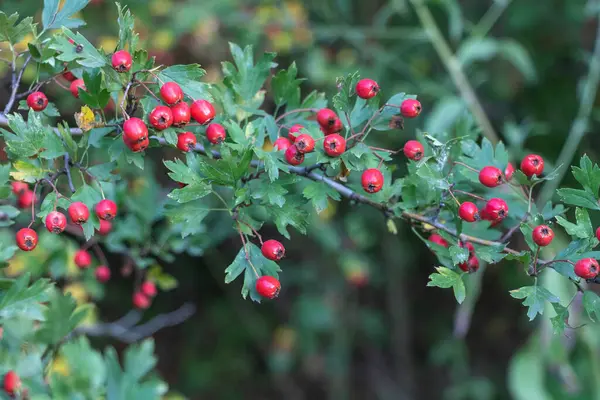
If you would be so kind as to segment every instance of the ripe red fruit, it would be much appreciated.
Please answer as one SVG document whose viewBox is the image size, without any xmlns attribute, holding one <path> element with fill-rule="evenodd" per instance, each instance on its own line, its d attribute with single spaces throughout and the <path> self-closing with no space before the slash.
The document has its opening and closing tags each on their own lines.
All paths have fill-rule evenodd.
<svg viewBox="0 0 600 400">
<path fill-rule="evenodd" d="M 333 110 L 326 108 L 322 108 L 317 113 L 317 121 L 319 125 L 327 130 L 334 125 L 336 120 L 338 120 L 337 114 Z"/>
<path fill-rule="evenodd" d="M 503 183 L 502 175 L 502 171 L 500 169 L 493 166 L 486 166 L 480 170 L 479 175 L 479 179 L 480 183 L 487 187 L 493 188 Z"/>
<path fill-rule="evenodd" d="M 133 144 L 145 141 L 148 137 L 148 129 L 144 121 L 140 119 L 135 117 L 131 117 L 124 122 L 123 127 L 123 139 L 125 143 Z"/>
<path fill-rule="evenodd" d="M 284 151 L 293 144 L 291 142 L 289 139 L 283 137 L 279 137 L 274 143 L 273 147 L 277 150 L 280 151 Z"/>
<path fill-rule="evenodd" d="M 87 268 L 91 265 L 92 259 L 90 253 L 85 250 L 78 250 L 75 254 L 74 259 L 75 265 L 81 269 L 83 269 Z"/>
<path fill-rule="evenodd" d="M 21 385 L 21 381 L 18 375 L 12 369 L 6 373 L 4 377 L 3 384 L 4 391 L 8 394 L 12 396 L 20 389 Z"/>
<path fill-rule="evenodd" d="M 77 79 L 77 77 L 71 72 L 67 70 L 66 70 L 62 73 L 62 77 L 68 81 L 71 82 Z"/>
<path fill-rule="evenodd" d="M 406 157 L 410 159 L 415 161 L 419 161 L 423 157 L 424 153 L 424 149 L 423 145 L 419 142 L 415 140 L 410 140 L 405 143 L 403 150 Z"/>
<path fill-rule="evenodd" d="M 58 234 L 64 231 L 66 227 L 67 223 L 66 217 L 63 213 L 56 211 L 52 211 L 46 216 L 45 223 L 47 230 L 52 233 Z"/>
<path fill-rule="evenodd" d="M 313 138 L 309 135 L 307 134 L 300 134 L 296 139 L 294 143 L 295 146 L 297 147 L 298 151 L 305 154 L 313 151 L 315 146 L 315 142 Z"/>
<path fill-rule="evenodd" d="M 148 117 L 149 122 L 155 129 L 159 130 L 163 130 L 168 128 L 172 125 L 173 121 L 173 117 L 172 112 L 170 108 L 166 106 L 158 105 L 151 111 Z"/>
<path fill-rule="evenodd" d="M 111 273 L 110 269 L 106 266 L 105 265 L 101 265 L 96 268 L 95 273 L 96 280 L 102 283 L 106 282 L 110 279 Z"/>
<path fill-rule="evenodd" d="M 100 227 L 97 232 L 101 235 L 104 236 L 109 234 L 112 229 L 112 223 L 109 221 L 100 219 Z"/>
<path fill-rule="evenodd" d="M 402 102 L 400 109 L 402 115 L 407 118 L 415 118 L 420 114 L 422 109 L 421 104 L 418 100 L 414 99 L 407 99 Z"/>
<path fill-rule="evenodd" d="M 141 140 L 137 142 L 132 142 L 125 140 L 124 141 L 126 145 L 131 151 L 136 153 L 139 152 L 146 150 L 149 145 L 149 140 L 146 136 L 146 138 Z"/>
<path fill-rule="evenodd" d="M 80 202 L 72 202 L 67 211 L 69 215 L 72 222 L 79 225 L 84 223 L 88 220 L 89 216 L 89 209 L 84 203 Z"/>
<path fill-rule="evenodd" d="M 460 269 L 464 271 L 464 272 L 471 273 L 476 272 L 479 268 L 479 259 L 474 255 L 470 255 L 467 261 L 468 262 L 461 263 L 458 265 Z"/>
<path fill-rule="evenodd" d="M 167 82 L 161 86 L 160 91 L 161 97 L 167 104 L 171 105 L 175 104 L 179 102 L 183 99 L 183 92 L 181 88 L 177 83 L 173 82 Z"/>
<path fill-rule="evenodd" d="M 155 284 L 151 281 L 144 281 L 140 286 L 140 291 L 145 295 L 149 297 L 153 297 L 157 294 L 157 290 Z"/>
<path fill-rule="evenodd" d="M 29 185 L 25 182 L 16 181 L 11 183 L 12 191 L 15 195 L 19 196 L 29 190 Z"/>
<path fill-rule="evenodd" d="M 301 164 L 304 160 L 304 154 L 299 152 L 296 146 L 292 145 L 293 146 L 288 147 L 285 152 L 285 157 L 287 162 L 292 165 L 297 165 Z"/>
<path fill-rule="evenodd" d="M 506 203 L 503 199 L 497 198 L 491 198 L 486 204 L 484 210 L 486 211 L 481 215 L 486 219 L 493 222 L 498 222 L 505 218 L 508 214 L 508 207 Z"/>
<path fill-rule="evenodd" d="M 278 279 L 274 277 L 270 276 L 262 276 L 257 279 L 256 285 L 256 289 L 259 294 L 263 297 L 270 299 L 276 298 L 280 291 L 281 285 Z"/>
<path fill-rule="evenodd" d="M 472 243 L 468 242 L 464 243 L 461 241 L 460 240 L 459 245 L 461 248 L 465 248 L 465 246 L 468 250 L 470 255 L 474 255 L 475 249 Z"/>
<path fill-rule="evenodd" d="M 44 93 L 37 91 L 28 95 L 26 102 L 29 107 L 35 111 L 42 111 L 47 107 L 48 103 L 48 99 Z"/>
<path fill-rule="evenodd" d="M 190 111 L 192 118 L 202 125 L 206 124 L 213 120 L 216 114 L 213 105 L 209 102 L 205 100 L 197 100 L 192 103 Z"/>
<path fill-rule="evenodd" d="M 187 103 L 182 101 L 175 105 L 171 106 L 171 111 L 173 119 L 173 126 L 180 127 L 185 125 L 189 123 L 191 118 L 191 111 L 190 107 Z"/>
<path fill-rule="evenodd" d="M 439 245 L 444 247 L 448 247 L 449 245 L 449 243 L 440 235 L 436 233 L 434 233 L 429 236 L 428 240 Z"/>
<path fill-rule="evenodd" d="M 325 137 L 323 144 L 324 144 L 324 150 L 327 155 L 331 157 L 335 157 L 339 156 L 345 152 L 346 148 L 346 140 L 341 135 L 337 134 L 332 134 Z"/>
<path fill-rule="evenodd" d="M 474 203 L 466 201 L 468 202 L 463 202 L 460 206 L 458 211 L 459 217 L 463 220 L 467 222 L 474 222 L 480 219 L 478 207 Z"/>
<path fill-rule="evenodd" d="M 212 123 L 207 126 L 206 132 L 206 136 L 210 143 L 215 144 L 219 144 L 223 142 L 226 137 L 226 131 L 224 127 L 220 124 L 216 123 Z"/>
<path fill-rule="evenodd" d="M 85 91 L 86 89 L 83 79 L 76 79 L 71 82 L 70 87 L 70 91 L 72 95 L 76 98 L 79 98 L 79 93 L 78 89 Z"/>
<path fill-rule="evenodd" d="M 546 225 L 540 225 L 535 227 L 532 233 L 532 238 L 535 243 L 539 246 L 543 247 L 549 245 L 552 241 L 554 237 L 554 233 L 552 229 Z"/>
<path fill-rule="evenodd" d="M 270 260 L 277 261 L 283 258 L 285 254 L 285 249 L 282 243 L 276 240 L 271 239 L 264 242 L 261 248 L 262 253 L 266 258 Z"/>
<path fill-rule="evenodd" d="M 587 258 L 579 260 L 575 265 L 574 270 L 575 274 L 580 277 L 586 279 L 593 279 L 597 277 L 600 270 L 600 266 L 596 260 L 592 258 Z"/>
<path fill-rule="evenodd" d="M 27 208 L 31 207 L 32 204 L 37 201 L 37 198 L 32 190 L 27 189 L 27 190 L 20 195 L 17 199 L 17 206 L 20 208 Z"/>
<path fill-rule="evenodd" d="M 34 249 L 37 245 L 38 241 L 38 237 L 37 233 L 33 230 L 29 228 L 21 228 L 16 234 L 16 241 L 17 245 L 21 250 L 26 251 L 30 251 Z"/>
<path fill-rule="evenodd" d="M 364 171 L 361 178 L 362 185 L 364 190 L 369 193 L 374 193 L 379 192 L 382 188 L 384 183 L 384 179 L 383 175 L 380 170 L 375 168 L 371 168 Z"/>
<path fill-rule="evenodd" d="M 106 220 L 111 221 L 117 214 L 117 206 L 115 202 L 108 199 L 104 199 L 96 204 L 95 209 L 96 214 L 100 220 Z"/>
<path fill-rule="evenodd" d="M 304 127 L 303 125 L 299 124 L 295 124 L 289 129 L 288 133 L 288 137 L 290 141 L 294 142 L 296 139 L 298 135 Z"/>
<path fill-rule="evenodd" d="M 513 165 L 509 162 L 506 167 L 504 173 L 506 180 L 510 180 L 511 179 L 513 175 L 515 170 Z"/>
<path fill-rule="evenodd" d="M 600 240 L 600 227 L 598 227 L 595 233 L 597 239 Z"/>
<path fill-rule="evenodd" d="M 147 309 L 150 305 L 150 300 L 147 296 L 140 292 L 135 292 L 132 299 L 134 307 L 138 309 Z"/>
<path fill-rule="evenodd" d="M 112 56 L 111 60 L 113 69 L 119 73 L 127 72 L 131 69 L 132 63 L 132 59 L 131 55 L 128 51 L 124 50 L 120 50 L 115 52 Z"/>
<path fill-rule="evenodd" d="M 197 141 L 196 136 L 191 132 L 183 132 L 178 135 L 177 144 L 177 148 L 182 151 L 186 152 L 191 151 L 195 148 Z"/>
<path fill-rule="evenodd" d="M 544 169 L 544 161 L 542 157 L 534 154 L 531 154 L 524 157 L 521 164 L 520 168 L 525 175 L 529 177 L 535 175 L 539 177 L 542 173 Z"/>
<path fill-rule="evenodd" d="M 370 99 L 377 95 L 380 89 L 376 81 L 369 79 L 361 79 L 356 86 L 356 92 L 359 97 L 363 99 Z"/>
<path fill-rule="evenodd" d="M 339 118 L 336 118 L 330 126 L 324 127 L 326 126 L 321 126 L 321 129 L 325 136 L 333 134 L 340 132 L 343 128 L 343 124 Z"/>
</svg>

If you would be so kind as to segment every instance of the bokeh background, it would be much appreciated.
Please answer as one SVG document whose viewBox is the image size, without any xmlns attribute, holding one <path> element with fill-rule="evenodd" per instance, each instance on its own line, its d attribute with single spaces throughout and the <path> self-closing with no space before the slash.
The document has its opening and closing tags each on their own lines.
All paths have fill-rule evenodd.
<svg viewBox="0 0 600 400">
<path fill-rule="evenodd" d="M 258 305 L 241 299 L 238 282 L 225 286 L 222 273 L 240 248 L 236 237 L 215 221 L 196 257 L 182 256 L 162 267 L 180 282 L 176 289 L 162 294 L 148 312 L 148 318 L 192 300 L 199 309 L 186 323 L 155 334 L 160 372 L 172 387 L 171 398 L 210 399 L 528 399 L 600 399 L 600 335 L 596 327 L 569 330 L 566 337 L 554 337 L 547 317 L 530 324 L 521 303 L 509 296 L 508 291 L 529 283 L 520 266 L 508 262 L 487 267 L 468 279 L 468 300 L 461 306 L 455 304 L 451 291 L 425 287 L 436 261 L 407 224 L 397 223 L 397 234 L 390 233 L 381 214 L 373 210 L 342 202 L 313 217 L 307 236 L 292 233 L 283 267 L 281 298 Z M 448 130 L 467 113 L 467 107 L 437 53 L 409 0 L 324 0 L 286 1 L 217 0 L 122 0 L 135 13 L 142 44 L 162 63 L 200 63 L 207 70 L 207 82 L 220 80 L 220 62 L 229 59 L 228 42 L 254 45 L 256 52 L 275 51 L 282 68 L 296 60 L 301 77 L 308 79 L 303 89 L 335 93 L 335 77 L 358 70 L 379 82 L 385 96 L 401 91 L 417 94 L 425 109 L 420 118 L 407 123 L 405 130 L 379 134 L 377 141 L 386 148 L 399 148 L 420 129 L 431 132 Z M 578 108 L 582 79 L 586 74 L 595 40 L 599 2 L 582 0 L 435 0 L 425 2 L 451 49 L 457 56 L 488 116 L 516 162 L 530 149 L 542 155 L 552 164 L 562 148 Z M 88 24 L 80 30 L 90 41 L 111 51 L 117 42 L 116 6 L 109 0 L 93 0 L 81 15 Z M 116 278 L 98 308 L 99 319 L 115 320 L 130 308 L 131 283 Z M 1 10 L 40 17 L 41 0 L 0 0 Z M 599 110 L 595 110 L 579 150 L 597 160 Z M 73 115 L 79 105 L 58 86 L 47 90 L 64 115 Z M 6 66 L 0 63 L 0 104 L 6 99 Z M 545 279 L 558 293 L 566 289 L 549 271 Z M 405 161 L 399 157 L 395 174 L 402 176 Z M 120 343 L 95 338 L 97 346 Z M 265 227 L 265 235 L 279 236 L 274 228 Z M 109 262 L 119 264 L 123 259 L 109 254 Z M 559 234 L 557 248 L 568 241 Z M 569 173 L 562 184 L 572 184 Z M 152 155 L 160 165 L 161 154 Z M 521 246 L 517 237 L 513 247 Z"/>
</svg>

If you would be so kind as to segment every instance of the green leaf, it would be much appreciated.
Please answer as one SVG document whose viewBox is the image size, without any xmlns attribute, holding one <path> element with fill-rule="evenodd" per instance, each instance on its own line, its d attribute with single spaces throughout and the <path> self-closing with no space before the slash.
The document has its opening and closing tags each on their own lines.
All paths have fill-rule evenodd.
<svg viewBox="0 0 600 400">
<path fill-rule="evenodd" d="M 285 195 L 289 192 L 281 184 L 265 182 L 264 178 L 257 180 L 253 180 L 251 184 L 251 196 L 253 199 L 262 200 L 265 204 L 272 205 L 277 207 L 281 207 L 285 204 L 286 200 Z"/>
<path fill-rule="evenodd" d="M 184 184 L 192 184 L 197 182 L 201 182 L 200 176 L 189 167 L 180 159 L 175 159 L 175 161 L 163 161 L 164 164 L 171 172 L 168 173 L 169 177 L 175 181 Z"/>
<path fill-rule="evenodd" d="M 244 272 L 244 282 L 241 293 L 245 300 L 249 294 L 252 301 L 261 302 L 261 297 L 257 292 L 255 287 L 256 285 L 257 275 L 261 276 L 265 275 L 278 277 L 278 272 L 281 271 L 277 263 L 264 257 L 260 249 L 252 243 L 246 243 L 246 246 L 241 248 L 233 262 L 228 267 L 225 271 L 225 283 L 231 283 Z"/>
<path fill-rule="evenodd" d="M 518 289 L 510 291 L 510 295 L 514 298 L 519 299 L 524 299 L 523 304 L 528 307 L 527 314 L 531 322 L 538 314 L 543 315 L 544 306 L 545 302 L 555 303 L 559 303 L 559 298 L 554 295 L 543 287 L 535 285 L 537 286 L 530 286 L 522 287 Z"/>
<path fill-rule="evenodd" d="M 277 106 L 281 106 L 285 104 L 289 101 L 293 104 L 297 104 L 300 100 L 300 85 L 303 79 L 297 79 L 297 70 L 296 63 L 294 62 L 289 66 L 288 70 L 281 70 L 272 78 L 271 87 L 274 101 Z"/>
<path fill-rule="evenodd" d="M 79 96 L 83 102 L 92 108 L 105 108 L 110 99 L 110 92 L 103 87 L 102 82 L 102 75 L 99 69 L 93 69 L 91 70 L 87 70 L 83 72 L 83 78 L 86 89 L 85 91 L 80 91 Z"/>
<path fill-rule="evenodd" d="M 295 197 L 287 196 L 285 205 L 282 207 L 272 207 L 267 210 L 271 215 L 276 225 L 279 232 L 288 239 L 290 239 L 289 233 L 286 226 L 290 225 L 297 229 L 301 234 L 306 234 L 306 228 L 308 224 L 307 218 L 308 218 L 307 212 L 301 208 L 298 201 Z"/>
<path fill-rule="evenodd" d="M 175 82 L 182 87 L 186 94 L 196 99 L 204 99 L 212 102 L 212 97 L 209 92 L 210 85 L 199 80 L 205 75 L 205 70 L 198 64 L 189 64 L 187 65 L 174 65 L 166 68 L 158 74 L 159 78 L 165 82 Z"/>
<path fill-rule="evenodd" d="M 44 343 L 55 344 L 59 342 L 77 326 L 85 317 L 87 313 L 88 307 L 80 309 L 76 311 L 77 305 L 75 301 L 70 294 L 64 294 L 58 291 L 54 291 L 50 299 L 48 307 L 45 311 L 45 321 L 36 333 L 37 339 Z"/>
<path fill-rule="evenodd" d="M 128 49 L 132 54 L 136 49 L 139 36 L 134 30 L 135 20 L 134 16 L 131 14 L 130 10 L 125 7 L 123 7 L 117 2 L 118 13 L 119 33 L 119 40 L 117 48 L 122 49 Z"/>
<path fill-rule="evenodd" d="M 278 65 L 272 61 L 275 57 L 275 53 L 264 53 L 254 65 L 254 61 L 253 50 L 252 46 L 246 46 L 243 50 L 236 44 L 230 43 L 230 49 L 235 65 L 235 66 L 228 62 L 223 62 L 222 65 L 225 85 L 233 90 L 239 97 L 245 101 L 252 99 L 262 87 L 267 78 L 269 77 L 271 68 L 275 68 Z"/>
<path fill-rule="evenodd" d="M 79 33 L 74 33 L 69 29 L 63 26 L 63 32 L 66 36 L 55 36 L 53 41 L 49 47 L 61 53 L 56 58 L 62 61 L 71 62 L 76 61 L 80 66 L 91 68 L 96 68 L 103 67 L 107 62 L 106 57 L 101 54 L 84 36 Z M 68 39 L 72 39 L 77 44 L 75 45 L 70 43 Z M 82 51 L 77 51 L 79 47 Z"/>
<path fill-rule="evenodd" d="M 0 42 L 9 41 L 12 45 L 22 40 L 28 33 L 35 33 L 35 24 L 33 24 L 33 17 L 27 17 L 17 23 L 19 17 L 18 12 L 8 16 L 0 10 Z"/>
<path fill-rule="evenodd" d="M 0 291 L 0 317 L 5 318 L 22 317 L 43 320 L 41 311 L 42 307 L 40 303 L 47 300 L 47 292 L 50 287 L 48 279 L 38 279 L 29 286 L 30 274 L 26 273 L 13 282 L 8 289 Z"/>
<path fill-rule="evenodd" d="M 154 342 L 152 339 L 148 339 L 138 344 L 129 346 L 124 355 L 124 367 L 125 373 L 137 380 L 139 380 L 145 376 L 155 367 L 157 360 L 154 354 Z"/>
<path fill-rule="evenodd" d="M 572 171 L 573 175 L 576 179 L 583 187 L 587 191 L 594 195 L 597 195 L 600 187 L 600 168 L 597 164 L 593 164 L 590 158 L 585 154 L 580 160 L 580 167 L 572 166 Z"/>
<path fill-rule="evenodd" d="M 110 181 L 114 180 L 118 178 L 118 176 L 116 176 L 112 173 L 116 168 L 116 164 L 113 162 L 104 163 L 95 165 L 87 169 L 89 173 L 93 175 L 97 180 L 104 181 Z"/>
<path fill-rule="evenodd" d="M 0 129 L 5 139 L 7 146 L 7 150 L 18 157 L 31 157 L 37 154 L 44 146 L 47 135 L 54 135 L 53 131 L 47 127 L 43 126 L 39 116 L 32 110 L 29 111 L 27 123 L 20 114 L 11 114 L 7 116 L 8 121 L 8 125 L 12 132 L 6 130 Z"/>
<path fill-rule="evenodd" d="M 334 96 L 332 100 L 334 107 L 339 110 L 343 112 L 350 112 L 352 107 L 350 101 L 350 99 L 353 95 L 360 76 L 359 72 L 357 71 L 336 79 L 336 87 L 338 88 L 338 92 Z"/>
<path fill-rule="evenodd" d="M 0 243 L 0 264 L 5 263 L 13 257 L 17 249 L 18 249 L 17 246 L 6 243 Z"/>
<path fill-rule="evenodd" d="M 15 170 L 10 173 L 13 178 L 18 181 L 22 181 L 30 183 L 33 183 L 38 180 L 47 176 L 45 175 L 51 171 L 45 170 L 38 166 L 22 160 L 18 160 L 13 163 L 13 167 Z"/>
<path fill-rule="evenodd" d="M 181 224 L 181 236 L 184 238 L 189 235 L 197 232 L 201 229 L 203 220 L 211 210 L 209 206 L 199 201 L 195 201 L 176 206 L 172 208 L 168 208 L 165 213 L 165 214 L 173 224 Z"/>
<path fill-rule="evenodd" d="M 58 28 L 62 26 L 70 28 L 75 28 L 84 25 L 83 21 L 76 18 L 72 18 L 72 16 L 84 8 L 88 4 L 89 0 L 69 0 L 64 2 L 62 9 L 59 10 L 60 0 L 44 0 L 44 7 L 42 15 L 42 22 L 45 30 Z"/>
<path fill-rule="evenodd" d="M 506 246 L 479 246 L 475 248 L 476 255 L 482 260 L 489 263 L 497 263 L 506 257 L 508 255 L 505 253 L 503 253 L 503 248 Z"/>
<path fill-rule="evenodd" d="M 40 207 L 37 217 L 44 221 L 46 216 L 54 209 L 55 203 L 57 208 L 61 208 L 67 210 L 70 204 L 69 200 L 61 196 L 57 201 L 56 192 L 52 192 L 46 195 Z"/>
<path fill-rule="evenodd" d="M 555 335 L 564 335 L 565 330 L 568 326 L 568 322 L 569 314 L 568 308 L 563 306 L 558 303 L 552 304 L 557 315 L 551 318 L 550 319 L 553 329 Z"/>
<path fill-rule="evenodd" d="M 463 275 L 445 267 L 436 267 L 437 272 L 430 275 L 429 278 L 430 280 L 427 284 L 428 287 L 453 288 L 454 295 L 458 303 L 462 304 L 466 296 L 466 291 L 462 276 Z"/>
<path fill-rule="evenodd" d="M 328 207 L 330 198 L 338 202 L 341 198 L 341 194 L 329 186 L 321 182 L 312 182 L 307 185 L 303 191 L 303 196 L 307 199 L 311 201 L 317 213 L 321 213 L 323 211 Z"/>
<path fill-rule="evenodd" d="M 594 237 L 594 233 L 590 218 L 588 213 L 586 209 L 580 208 L 576 208 L 575 216 L 576 215 L 577 224 L 571 223 L 561 216 L 556 216 L 556 219 L 559 224 L 564 227 L 568 234 L 572 236 L 584 239 L 587 238 Z"/>
<path fill-rule="evenodd" d="M 557 192 L 562 202 L 569 204 L 594 210 L 600 210 L 600 207 L 598 203 L 598 200 L 595 195 L 583 190 L 574 189 L 570 188 L 565 188 L 561 189 L 558 189 Z"/>
<path fill-rule="evenodd" d="M 600 320 L 600 298 L 597 294 L 590 290 L 586 290 L 583 295 L 583 299 L 582 302 L 583 306 L 587 313 L 590 320 L 594 321 Z"/>
<path fill-rule="evenodd" d="M 104 392 L 104 385 L 106 377 L 106 369 L 104 361 L 100 353 L 92 348 L 86 336 L 80 336 L 67 342 L 60 347 L 60 355 L 69 367 L 69 373 L 67 377 L 60 374 L 49 374 L 50 384 L 53 395 L 58 397 L 65 385 L 69 387 L 69 395 L 84 398 L 92 398 L 100 392 Z"/>
<path fill-rule="evenodd" d="M 267 152 L 257 148 L 254 148 L 254 152 L 260 160 L 264 161 L 264 167 L 268 175 L 271 182 L 275 182 L 279 177 L 279 170 L 287 172 L 288 170 L 287 164 L 281 161 L 281 156 L 276 152 Z"/>
<path fill-rule="evenodd" d="M 461 247 L 454 245 L 453 245 L 449 247 L 449 253 L 451 258 L 454 265 L 457 265 L 462 263 L 467 262 L 467 261 L 469 257 L 469 250 L 466 248 Z"/>
<path fill-rule="evenodd" d="M 209 184 L 201 182 L 195 182 L 179 189 L 175 189 L 170 193 L 168 195 L 169 198 L 173 199 L 179 203 L 185 203 L 203 198 L 212 192 L 212 186 Z"/>
</svg>

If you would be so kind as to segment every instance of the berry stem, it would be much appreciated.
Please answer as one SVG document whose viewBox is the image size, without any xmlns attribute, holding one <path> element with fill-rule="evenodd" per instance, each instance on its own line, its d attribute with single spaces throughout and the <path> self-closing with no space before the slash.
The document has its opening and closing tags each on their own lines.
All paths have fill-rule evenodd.
<svg viewBox="0 0 600 400">
<path fill-rule="evenodd" d="M 488 200 L 483 197 L 476 195 L 472 193 L 460 190 L 454 189 L 453 190 L 449 190 L 450 194 L 452 194 L 452 192 L 461 194 L 466 195 L 479 200 L 482 201 L 486 202 Z"/>
<path fill-rule="evenodd" d="M 305 108 L 301 109 L 297 109 L 289 111 L 286 112 L 281 115 L 275 119 L 275 123 L 277 123 L 281 120 L 290 115 L 297 113 L 311 112 L 314 113 L 318 112 L 320 110 L 313 108 Z"/>
<path fill-rule="evenodd" d="M 249 224 L 241 220 L 237 219 L 238 222 L 243 224 L 251 229 L 252 231 L 257 237 L 258 238 L 261 245 L 263 244 L 263 240 L 261 235 L 260 235 L 256 229 L 255 229 Z"/>
<path fill-rule="evenodd" d="M 162 104 L 162 100 L 157 97 L 148 86 L 141 81 L 136 81 L 136 83 L 137 83 L 143 87 L 149 94 L 159 102 L 159 104 Z"/>
<path fill-rule="evenodd" d="M 33 198 L 31 206 L 31 220 L 28 226 L 28 228 L 32 228 L 31 227 L 35 221 L 35 211 L 36 197 L 36 193 L 39 183 L 39 181 L 36 181 L 36 182 L 33 189 Z"/>
<path fill-rule="evenodd" d="M 57 85 L 66 90 L 70 90 L 70 88 L 69 88 L 64 85 L 55 77 L 54 76 L 53 80 Z"/>
<path fill-rule="evenodd" d="M 474 172 L 479 174 L 479 171 L 476 169 L 464 163 L 456 161 L 454 161 L 453 164 L 456 165 L 460 165 Z"/>
<path fill-rule="evenodd" d="M 376 147 L 372 146 L 368 146 L 371 150 L 380 151 L 386 152 L 392 154 L 396 154 L 403 150 L 402 149 L 398 150 L 392 150 L 384 148 Z"/>
<path fill-rule="evenodd" d="M 98 243 L 93 243 L 92 248 L 94 252 L 98 258 L 102 266 L 103 265 L 104 265 L 108 267 L 108 261 L 104 253 Z"/>
<path fill-rule="evenodd" d="M 460 202 L 455 196 L 456 195 L 454 195 L 452 190 L 447 191 L 454 200 L 459 207 L 460 207 L 461 203 Z"/>
</svg>

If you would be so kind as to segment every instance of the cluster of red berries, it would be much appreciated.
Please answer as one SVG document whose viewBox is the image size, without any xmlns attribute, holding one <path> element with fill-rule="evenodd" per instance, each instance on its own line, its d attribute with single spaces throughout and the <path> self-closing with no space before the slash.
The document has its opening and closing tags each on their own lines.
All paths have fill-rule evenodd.
<svg viewBox="0 0 600 400">
<path fill-rule="evenodd" d="M 271 299 L 277 297 L 281 289 L 281 285 L 278 279 L 272 276 L 266 276 L 266 275 L 258 278 L 255 286 L 258 293 L 263 297 Z M 280 261 L 285 255 L 285 249 L 282 243 L 276 240 L 271 239 L 264 242 L 261 247 L 261 251 L 264 257 L 273 261 Z"/>
<path fill-rule="evenodd" d="M 157 290 L 155 284 L 151 281 L 146 281 L 141 284 L 139 288 L 133 295 L 132 299 L 134 307 L 141 309 L 147 309 L 151 305 L 152 299 L 157 295 Z"/>
<path fill-rule="evenodd" d="M 37 201 L 37 198 L 34 192 L 30 189 L 28 184 L 24 182 L 16 182 L 12 182 L 12 191 L 17 198 L 17 207 L 24 209 L 31 207 L 31 205 Z"/>
<path fill-rule="evenodd" d="M 468 248 L 469 254 L 467 261 L 459 264 L 459 268 L 465 272 L 469 273 L 476 272 L 479 268 L 479 260 L 475 253 L 474 247 L 471 243 L 467 242 L 466 243 L 460 242 L 458 246 Z M 448 248 L 449 244 L 442 236 L 436 233 L 434 233 L 429 236 L 428 240 L 441 246 Z"/>
</svg>

